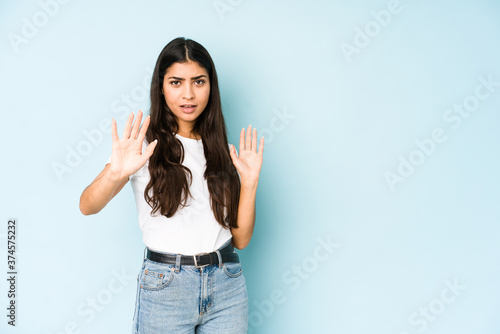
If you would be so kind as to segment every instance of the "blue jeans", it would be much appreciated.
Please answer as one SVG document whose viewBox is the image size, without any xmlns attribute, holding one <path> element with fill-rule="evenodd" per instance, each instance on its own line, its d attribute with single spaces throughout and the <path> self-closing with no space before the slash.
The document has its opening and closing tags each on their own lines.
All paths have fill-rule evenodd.
<svg viewBox="0 0 500 334">
<path fill-rule="evenodd" d="M 136 301 L 133 323 L 133 334 L 195 333 L 200 334 L 242 334 L 247 333 L 248 321 L 248 298 L 245 279 L 242 270 L 241 263 L 225 263 L 221 266 L 217 265 L 210 265 L 198 268 L 192 265 L 182 265 L 160 263 L 144 258 L 142 267 L 138 275 Z M 230 240 L 222 247 L 228 244 Z"/>
</svg>

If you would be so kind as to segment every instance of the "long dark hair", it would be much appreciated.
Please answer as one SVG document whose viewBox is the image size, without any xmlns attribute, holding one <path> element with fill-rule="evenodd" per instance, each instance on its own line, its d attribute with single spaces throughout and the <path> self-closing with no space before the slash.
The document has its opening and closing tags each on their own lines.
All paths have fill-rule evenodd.
<svg viewBox="0 0 500 334">
<path fill-rule="evenodd" d="M 154 139 L 158 139 L 158 143 L 153 154 L 149 159 L 149 171 L 151 179 L 145 189 L 144 196 L 146 201 L 152 208 L 153 214 L 159 210 L 161 214 L 171 218 L 182 204 L 183 208 L 190 194 L 189 186 L 192 182 L 192 175 L 189 169 L 181 164 L 184 158 L 184 149 L 181 142 L 175 135 L 179 129 L 175 116 L 168 107 L 164 97 L 161 93 L 165 75 L 169 67 L 175 63 L 196 62 L 208 72 L 210 85 L 210 96 L 205 110 L 198 116 L 192 131 L 201 136 L 206 160 L 206 169 L 204 174 L 210 194 L 211 208 L 218 223 L 225 228 L 237 228 L 237 216 L 240 193 L 240 180 L 230 156 L 226 131 L 226 127 L 222 111 L 216 71 L 213 61 L 207 50 L 200 44 L 190 39 L 179 37 L 168 43 L 159 55 L 153 74 L 150 93 L 151 100 L 150 123 L 146 135 L 147 142 L 151 143 Z"/>
</svg>

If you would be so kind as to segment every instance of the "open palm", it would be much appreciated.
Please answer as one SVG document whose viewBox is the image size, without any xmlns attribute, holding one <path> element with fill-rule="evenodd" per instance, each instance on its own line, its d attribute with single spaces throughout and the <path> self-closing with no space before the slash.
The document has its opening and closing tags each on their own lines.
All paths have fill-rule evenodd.
<svg viewBox="0 0 500 334">
<path fill-rule="evenodd" d="M 150 122 L 150 116 L 146 117 L 139 132 L 139 128 L 142 117 L 142 111 L 139 110 L 134 124 L 132 124 L 134 116 L 131 112 L 127 120 L 121 140 L 118 136 L 116 122 L 113 118 L 112 127 L 112 138 L 113 142 L 112 146 L 111 165 L 112 172 L 124 178 L 133 174 L 139 170 L 146 162 L 153 153 L 157 143 L 156 140 L 149 144 L 143 154 L 142 150 L 142 146 L 145 135 Z"/>
<path fill-rule="evenodd" d="M 258 181 L 259 176 L 263 160 L 264 142 L 264 137 L 260 138 L 259 148 L 257 151 L 257 130 L 253 128 L 253 135 L 251 126 L 250 124 L 245 134 L 245 129 L 242 129 L 240 133 L 239 156 L 237 153 L 234 145 L 231 145 L 230 154 L 233 162 L 240 175 L 242 182 L 253 182 Z"/>
</svg>

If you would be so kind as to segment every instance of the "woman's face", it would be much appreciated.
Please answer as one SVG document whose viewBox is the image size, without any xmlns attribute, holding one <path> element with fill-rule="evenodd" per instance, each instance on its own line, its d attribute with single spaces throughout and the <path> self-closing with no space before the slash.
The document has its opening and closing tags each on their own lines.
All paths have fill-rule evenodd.
<svg viewBox="0 0 500 334">
<path fill-rule="evenodd" d="M 190 61 L 186 63 L 174 63 L 168 68 L 164 77 L 163 88 L 163 93 L 167 104 L 169 108 L 176 116 L 179 127 L 179 135 L 186 136 L 190 134 L 197 118 L 204 110 L 208 102 L 210 94 L 210 83 L 207 71 L 196 62 Z"/>
</svg>

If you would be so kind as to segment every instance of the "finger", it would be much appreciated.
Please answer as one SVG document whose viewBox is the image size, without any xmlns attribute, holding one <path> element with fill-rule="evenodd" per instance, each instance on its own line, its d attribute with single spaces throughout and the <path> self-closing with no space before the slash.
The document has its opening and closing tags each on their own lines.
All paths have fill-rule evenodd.
<svg viewBox="0 0 500 334">
<path fill-rule="evenodd" d="M 143 154 L 144 160 L 145 161 L 151 157 L 151 156 L 154 152 L 155 147 L 157 146 L 158 140 L 156 139 L 148 145 L 145 150 Z"/>
<path fill-rule="evenodd" d="M 247 150 L 251 150 L 251 126 L 250 124 L 247 130 L 246 136 L 245 149 Z"/>
<path fill-rule="evenodd" d="M 114 142 L 119 141 L 119 138 L 117 132 L 117 126 L 116 121 L 113 117 L 112 122 L 112 141 Z"/>
<path fill-rule="evenodd" d="M 142 125 L 137 139 L 138 139 L 138 141 L 142 143 L 146 134 L 148 126 L 149 126 L 150 122 L 150 115 L 148 115 L 145 119 Z"/>
<path fill-rule="evenodd" d="M 132 111 L 128 116 L 127 121 L 123 132 L 122 139 L 128 139 L 130 136 L 130 129 L 133 119 L 134 115 Z"/>
<path fill-rule="evenodd" d="M 245 131 L 243 127 L 242 130 L 240 132 L 240 137 L 239 150 L 241 153 L 244 149 L 245 148 L 244 145 Z"/>
<path fill-rule="evenodd" d="M 261 137 L 259 147 L 259 152 L 258 152 L 261 158 L 262 156 L 263 158 L 264 144 L 264 137 Z"/>
<path fill-rule="evenodd" d="M 234 145 L 231 145 L 230 151 L 230 155 L 233 161 L 234 164 L 234 161 L 238 159 L 238 154 L 237 156 L 236 147 L 235 149 Z"/>
<path fill-rule="evenodd" d="M 257 152 L 257 131 L 255 127 L 253 131 L 252 142 L 252 150 L 253 152 Z"/>
<path fill-rule="evenodd" d="M 136 139 L 138 131 L 139 128 L 142 120 L 142 110 L 139 110 L 132 128 L 131 134 L 131 138 L 134 139 Z"/>
<path fill-rule="evenodd" d="M 230 155 L 232 160 L 235 167 L 238 168 L 239 160 L 238 156 L 237 155 L 236 149 L 235 148 L 233 144 L 230 150 Z"/>
<path fill-rule="evenodd" d="M 233 156 L 238 157 L 237 154 L 235 146 L 231 144 L 230 149 L 230 155 L 235 155 Z"/>
</svg>

